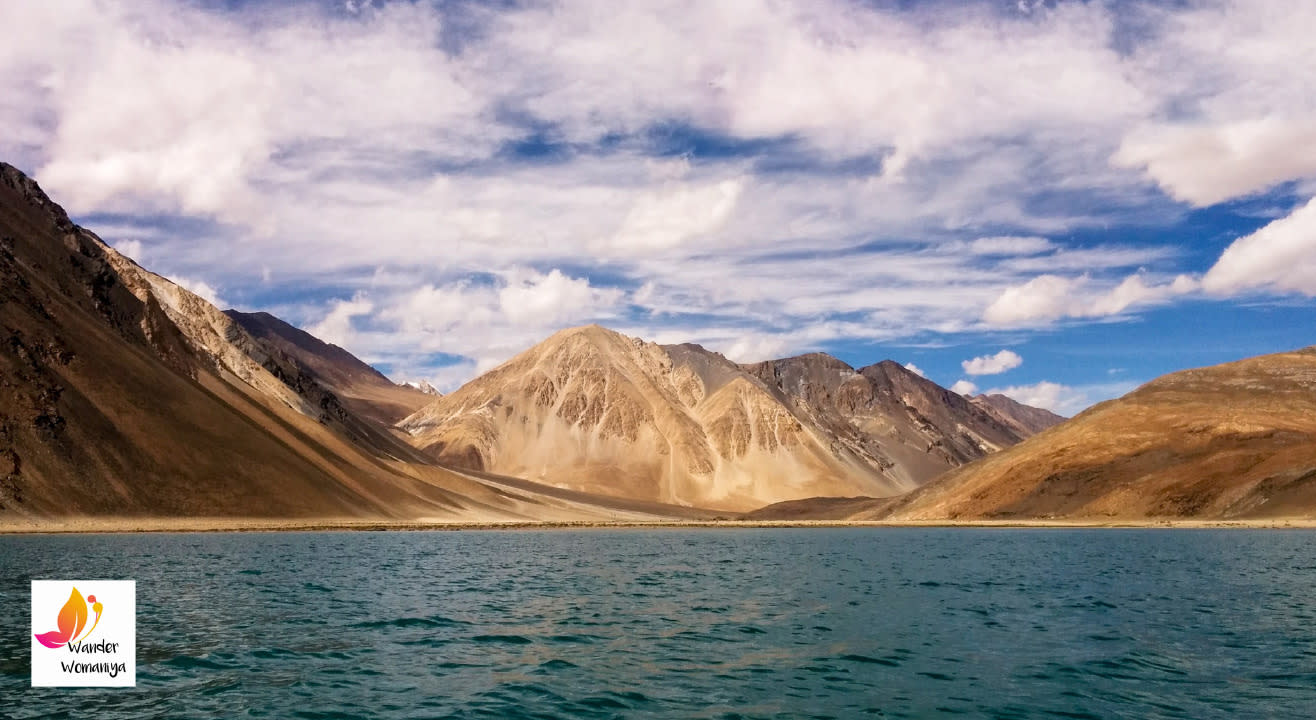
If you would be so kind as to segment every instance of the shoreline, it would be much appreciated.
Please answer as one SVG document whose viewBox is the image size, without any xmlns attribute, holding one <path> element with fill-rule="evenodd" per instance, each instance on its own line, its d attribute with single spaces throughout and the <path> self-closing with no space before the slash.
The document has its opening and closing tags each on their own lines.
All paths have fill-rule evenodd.
<svg viewBox="0 0 1316 720">
<path fill-rule="evenodd" d="M 192 519 L 100 518 L 81 518 L 76 520 L 31 521 L 25 522 L 0 521 L 0 535 L 140 534 L 155 533 L 336 532 L 452 532 L 457 531 L 674 529 L 678 530 L 729 529 L 890 528 L 1095 529 L 1316 529 L 1316 518 L 1293 518 L 1217 520 L 1173 519 L 1043 520 L 892 520 L 868 521 L 826 520 L 733 520 L 704 521 L 682 520 L 548 520 L 471 520 L 415 521 L 336 519 L 300 520 L 201 518 Z"/>
</svg>

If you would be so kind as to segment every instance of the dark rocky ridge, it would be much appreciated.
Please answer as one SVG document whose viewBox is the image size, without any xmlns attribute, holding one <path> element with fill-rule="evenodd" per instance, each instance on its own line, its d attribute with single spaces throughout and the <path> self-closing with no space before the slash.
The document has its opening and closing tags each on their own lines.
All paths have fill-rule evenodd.
<svg viewBox="0 0 1316 720">
<path fill-rule="evenodd" d="M 1031 436 L 1063 422 L 1066 418 L 1044 409 L 1030 406 L 1020 403 L 1007 396 L 999 394 L 979 395 L 972 398 L 972 402 L 990 413 L 995 414 L 1007 425 L 1026 436 Z"/>
</svg>

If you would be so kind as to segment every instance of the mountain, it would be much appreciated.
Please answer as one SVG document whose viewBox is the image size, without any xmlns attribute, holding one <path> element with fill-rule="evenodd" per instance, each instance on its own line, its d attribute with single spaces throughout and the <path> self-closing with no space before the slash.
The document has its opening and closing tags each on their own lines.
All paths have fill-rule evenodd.
<svg viewBox="0 0 1316 720">
<path fill-rule="evenodd" d="M 1316 347 L 1165 375 L 1119 399 L 1105 402 L 1016 446 L 957 470 L 893 503 L 857 508 L 851 516 L 914 520 L 943 519 L 1069 518 L 1073 519 L 1224 518 L 1310 516 L 1316 509 Z"/>
<path fill-rule="evenodd" d="M 433 403 L 399 424 L 416 445 L 446 463 L 532 479 L 550 485 L 622 497 L 725 509 L 747 509 L 784 497 L 830 493 L 861 488 L 870 493 L 889 494 L 906 489 L 873 469 L 871 461 L 837 445 L 827 433 L 804 422 L 763 384 L 726 359 L 693 346 L 662 347 L 594 326 L 565 330 Z"/>
<path fill-rule="evenodd" d="M 344 405 L 359 415 L 385 425 L 392 425 L 431 401 L 436 390 L 394 383 L 381 373 L 340 347 L 322 341 L 308 333 L 266 312 L 245 313 L 230 309 L 224 313 L 271 352 L 281 352 L 291 357 L 314 374 L 318 381 L 337 396 Z"/>
<path fill-rule="evenodd" d="M 971 400 L 972 403 L 992 414 L 1022 437 L 1029 437 L 1063 422 L 1067 419 L 1044 409 L 1022 404 L 1007 396 L 1000 394 L 974 396 Z"/>
<path fill-rule="evenodd" d="M 823 353 L 812 354 L 744 366 L 745 370 L 790 398 L 799 412 L 847 442 L 863 449 L 864 454 L 878 459 L 884 473 L 898 480 L 903 487 L 917 487 L 950 469 L 1017 443 L 1032 432 L 1009 425 L 999 413 L 987 409 L 888 360 L 856 370 L 845 363 Z"/>
<path fill-rule="evenodd" d="M 857 370 L 819 353 L 743 367 L 695 345 L 657 346 L 594 326 L 564 331 L 446 397 L 427 387 L 395 384 L 356 357 L 266 313 L 222 312 L 204 299 L 136 263 L 79 226 L 28 177 L 0 162 L 0 382 L 0 524 L 56 518 L 363 518 L 393 520 L 707 517 L 710 509 L 742 511 L 783 500 L 836 495 L 890 496 L 911 490 L 940 472 L 1016 442 L 1024 433 L 999 410 L 978 406 L 889 362 Z"/>
<path fill-rule="evenodd" d="M 419 381 L 409 381 L 404 383 L 406 386 L 416 390 L 424 394 L 432 396 L 440 396 L 443 394 L 424 379 Z"/>
<path fill-rule="evenodd" d="M 910 490 L 946 469 L 1018 441 L 1020 435 L 967 400 L 888 362 L 857 371 L 833 358 L 818 354 L 749 366 L 738 365 L 695 344 L 659 346 L 596 326 L 567 329 L 419 411 L 398 424 L 416 445 L 444 463 L 528 478 L 547 484 L 595 493 L 728 510 L 747 510 L 777 501 L 824 495 L 893 495 Z"/>
<path fill-rule="evenodd" d="M 34 182 L 12 166 L 0 163 L 0 524 L 41 528 L 56 520 L 159 518 L 281 518 L 422 520 L 435 519 L 566 519 L 669 516 L 689 511 L 581 495 L 511 479 L 470 475 L 441 468 L 378 424 L 354 413 L 314 371 L 311 357 L 256 338 L 209 303 L 111 249 L 93 233 L 78 226 Z M 358 361 L 340 358 L 342 370 Z"/>
</svg>

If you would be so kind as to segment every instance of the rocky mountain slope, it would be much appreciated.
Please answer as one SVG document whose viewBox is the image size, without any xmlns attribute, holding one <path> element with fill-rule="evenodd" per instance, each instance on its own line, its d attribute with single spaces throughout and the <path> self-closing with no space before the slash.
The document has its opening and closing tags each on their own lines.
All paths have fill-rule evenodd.
<svg viewBox="0 0 1316 720">
<path fill-rule="evenodd" d="M 1019 442 L 1032 432 L 1009 425 L 1000 414 L 984 408 L 888 360 L 856 370 L 840 360 L 820 353 L 744 366 L 748 372 L 790 398 L 798 411 L 878 460 L 881 470 L 907 487 L 917 487 L 948 470 Z"/>
<path fill-rule="evenodd" d="M 1005 395 L 999 394 L 979 395 L 971 398 L 971 402 L 996 417 L 1022 437 L 1029 437 L 1063 422 L 1067 419 L 1045 409 L 1022 404 Z"/>
<path fill-rule="evenodd" d="M 386 430 L 351 411 L 311 369 L 275 345 L 260 342 L 212 305 L 110 249 L 93 233 L 77 226 L 26 175 L 0 162 L 0 525 L 56 518 L 228 517 L 281 518 L 488 519 L 634 517 L 683 511 L 575 496 L 517 481 L 467 475 L 440 468 Z"/>
<path fill-rule="evenodd" d="M 742 367 L 696 345 L 659 346 L 592 325 L 563 331 L 400 422 L 414 444 L 444 462 L 596 493 L 729 510 L 747 510 L 777 501 L 821 495 L 892 495 L 908 491 L 948 468 L 1017 442 L 1021 435 L 965 399 L 888 362 L 859 371 L 823 354 Z"/>
<path fill-rule="evenodd" d="M 224 314 L 265 347 L 267 352 L 285 354 L 313 373 L 317 381 L 333 392 L 344 405 L 357 414 L 385 425 L 392 425 L 434 399 L 435 391 L 417 386 L 394 383 L 377 370 L 338 346 L 326 343 L 266 312 L 245 313 L 228 309 Z"/>
<path fill-rule="evenodd" d="M 766 507 L 758 517 L 936 520 L 1069 519 L 1090 521 L 1159 518 L 1229 519 L 1310 516 L 1316 509 L 1316 347 L 1166 375 L 1117 400 L 1105 402 L 1018 445 L 950 473 L 904 497 L 886 500 L 835 499 Z"/>
</svg>

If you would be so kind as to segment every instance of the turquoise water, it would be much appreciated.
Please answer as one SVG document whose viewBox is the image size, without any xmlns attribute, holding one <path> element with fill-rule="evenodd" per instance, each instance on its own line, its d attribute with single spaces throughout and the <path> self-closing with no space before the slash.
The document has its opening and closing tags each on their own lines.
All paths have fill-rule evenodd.
<svg viewBox="0 0 1316 720">
<path fill-rule="evenodd" d="M 1312 717 L 1316 710 L 1316 533 L 1301 531 L 870 529 L 443 532 L 103 535 L 0 538 L 0 716 L 89 718 L 184 717 L 355 718 L 836 718 L 867 717 L 1115 718 Z M 33 577 L 131 578 L 138 586 L 138 688 L 123 690 L 32 689 L 28 685 L 28 580 Z"/>
</svg>

